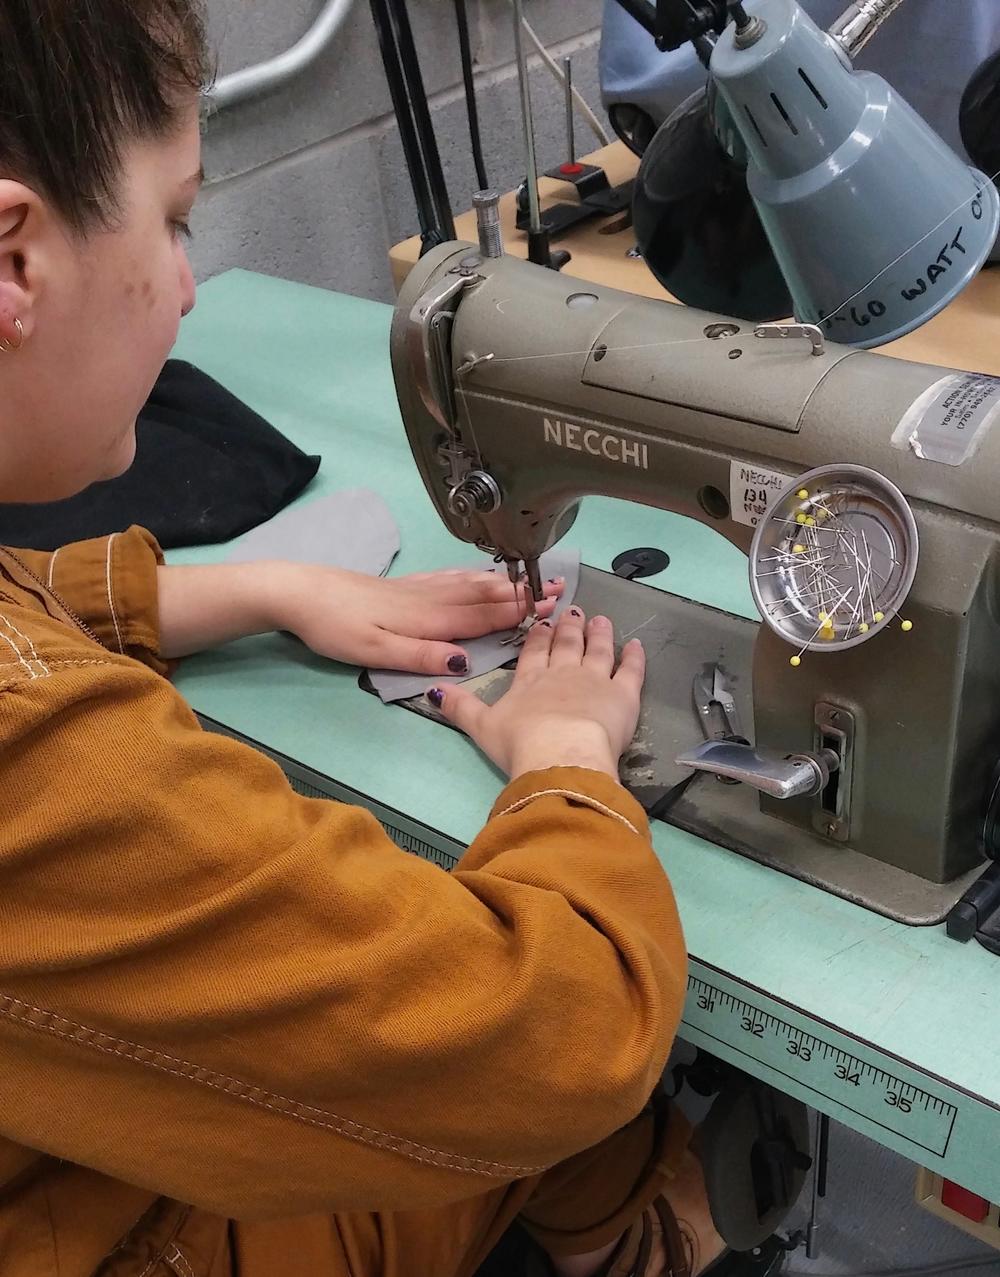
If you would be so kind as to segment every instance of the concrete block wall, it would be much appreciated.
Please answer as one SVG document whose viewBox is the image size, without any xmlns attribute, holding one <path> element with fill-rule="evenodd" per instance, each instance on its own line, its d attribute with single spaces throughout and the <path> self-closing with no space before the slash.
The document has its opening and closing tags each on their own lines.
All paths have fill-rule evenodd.
<svg viewBox="0 0 1000 1277">
<path fill-rule="evenodd" d="M 367 0 L 357 0 L 344 28 L 321 60 L 285 89 L 221 113 L 208 122 L 205 140 L 206 189 L 195 215 L 192 260 L 199 280 L 238 266 L 385 301 L 393 296 L 386 254 L 391 244 L 418 231 L 415 207 Z M 509 0 L 467 0 L 485 154 L 490 183 L 509 189 L 524 175 L 523 145 Z M 410 0 L 409 10 L 453 208 L 464 211 L 477 184 L 471 156 L 453 4 L 448 0 Z M 210 33 L 221 76 L 284 51 L 306 32 L 324 0 L 208 0 Z M 573 55 L 576 85 L 600 115 L 597 57 L 603 0 L 525 0 L 525 14 L 555 56 Z M 540 168 L 550 167 L 564 158 L 564 110 L 561 90 L 537 58 L 532 59 L 532 87 Z M 599 144 L 579 115 L 576 134 L 583 151 Z"/>
</svg>

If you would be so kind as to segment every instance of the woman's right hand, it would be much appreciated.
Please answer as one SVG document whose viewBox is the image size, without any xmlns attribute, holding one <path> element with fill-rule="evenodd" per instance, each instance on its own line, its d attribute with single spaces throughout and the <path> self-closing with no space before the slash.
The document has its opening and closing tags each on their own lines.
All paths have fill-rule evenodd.
<svg viewBox="0 0 1000 1277">
<path fill-rule="evenodd" d="M 613 628 L 608 618 L 598 616 L 586 623 L 582 612 L 574 607 L 565 612 L 556 625 L 541 621 L 532 628 L 523 646 L 511 688 L 494 706 L 488 706 L 462 684 L 432 691 L 428 696 L 450 722 L 463 731 L 512 779 L 527 772 L 558 766 L 577 766 L 605 772 L 617 780 L 619 759 L 633 738 L 638 721 L 641 692 L 645 674 L 645 656 L 639 640 L 626 644 L 616 670 Z"/>
</svg>

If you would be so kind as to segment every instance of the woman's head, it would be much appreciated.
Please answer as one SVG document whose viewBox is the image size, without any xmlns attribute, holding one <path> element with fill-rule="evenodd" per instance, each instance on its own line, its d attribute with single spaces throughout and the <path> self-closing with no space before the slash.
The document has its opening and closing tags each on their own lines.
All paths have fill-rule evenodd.
<svg viewBox="0 0 1000 1277">
<path fill-rule="evenodd" d="M 0 82 L 0 340 L 10 349 L 0 355 L 0 500 L 47 500 L 69 495 L 93 481 L 120 473 L 131 462 L 134 446 L 134 421 L 173 343 L 181 315 L 193 306 L 194 286 L 181 240 L 200 181 L 198 98 L 206 73 L 203 33 L 196 0 L 0 0 L 0 38 L 4 67 Z"/>
</svg>

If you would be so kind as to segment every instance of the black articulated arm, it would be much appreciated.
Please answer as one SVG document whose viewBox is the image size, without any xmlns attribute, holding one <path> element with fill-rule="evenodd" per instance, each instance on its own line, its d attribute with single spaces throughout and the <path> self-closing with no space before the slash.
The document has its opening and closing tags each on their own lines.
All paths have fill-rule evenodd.
<svg viewBox="0 0 1000 1277">
<path fill-rule="evenodd" d="M 617 0 L 618 4 L 638 22 L 655 40 L 658 48 L 665 51 L 678 49 L 690 41 L 695 41 L 706 35 L 720 34 L 727 20 L 727 0 L 654 0 Z"/>
</svg>

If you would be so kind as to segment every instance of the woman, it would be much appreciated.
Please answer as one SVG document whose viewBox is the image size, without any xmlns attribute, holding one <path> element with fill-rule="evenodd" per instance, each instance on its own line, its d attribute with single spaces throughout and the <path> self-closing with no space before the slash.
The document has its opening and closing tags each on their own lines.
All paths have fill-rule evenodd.
<svg viewBox="0 0 1000 1277">
<path fill-rule="evenodd" d="M 450 1277 L 473 1272 L 515 1216 L 524 1220 L 563 1277 L 696 1271 L 720 1251 L 682 1124 L 646 1109 L 679 1021 L 686 960 L 671 889 L 650 848 L 643 812 L 617 784 L 617 763 L 635 728 L 644 669 L 641 646 L 630 643 L 615 670 L 611 624 L 576 612 L 531 632 L 512 692 L 490 710 L 458 687 L 434 698 L 513 781 L 453 876 L 398 851 L 367 812 L 297 797 L 268 759 L 203 731 L 164 675 L 166 661 L 239 635 L 280 627 L 336 660 L 454 672 L 464 654 L 451 638 L 493 631 L 516 619 L 504 586 L 487 573 L 385 582 L 282 564 L 167 569 L 149 535 L 135 530 L 53 553 L 0 552 L 0 784 L 5 797 L 0 840 L 0 1269 L 6 1277 L 221 1277 Z M 125 470 L 134 455 L 134 422 L 195 296 L 182 238 L 200 180 L 198 93 L 204 77 L 203 30 L 190 0 L 0 0 L 0 501 L 53 501 Z"/>
</svg>

